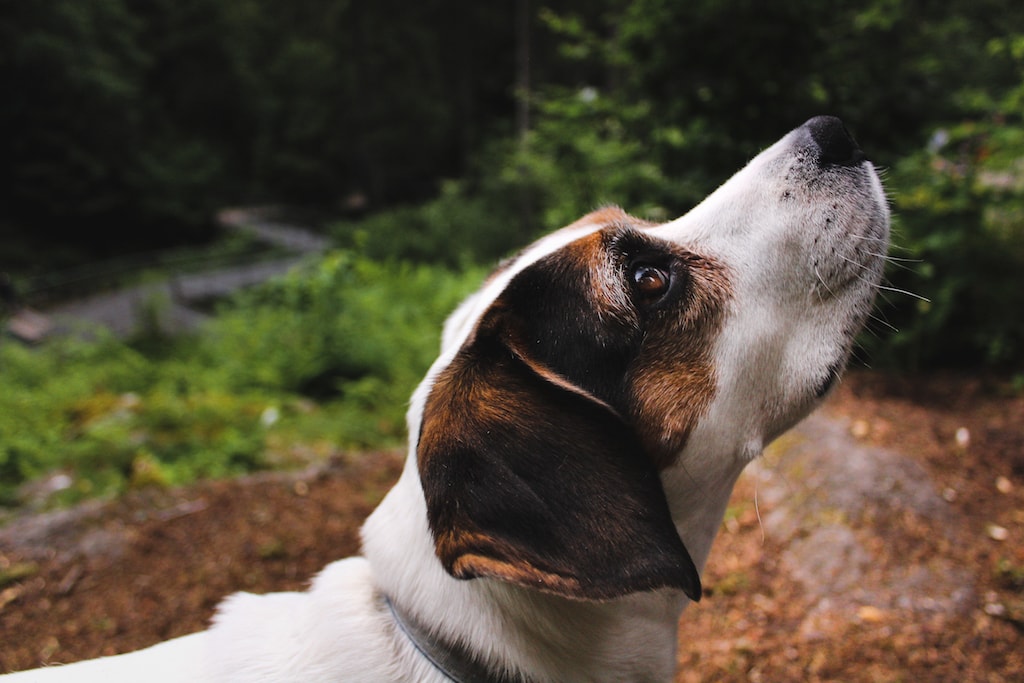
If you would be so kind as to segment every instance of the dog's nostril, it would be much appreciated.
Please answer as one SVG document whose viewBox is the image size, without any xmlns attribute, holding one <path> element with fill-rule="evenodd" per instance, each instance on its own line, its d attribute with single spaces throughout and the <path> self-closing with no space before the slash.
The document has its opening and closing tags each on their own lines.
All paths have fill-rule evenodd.
<svg viewBox="0 0 1024 683">
<path fill-rule="evenodd" d="M 823 166 L 830 165 L 850 166 L 861 163 L 865 158 L 864 154 L 839 118 L 832 116 L 819 116 L 809 120 L 804 124 L 819 149 L 818 163 Z"/>
</svg>

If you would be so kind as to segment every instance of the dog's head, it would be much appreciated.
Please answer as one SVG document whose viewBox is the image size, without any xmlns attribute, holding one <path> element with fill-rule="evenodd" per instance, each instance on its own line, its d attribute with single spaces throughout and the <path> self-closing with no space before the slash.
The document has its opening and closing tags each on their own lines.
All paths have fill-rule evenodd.
<svg viewBox="0 0 1024 683">
<path fill-rule="evenodd" d="M 614 208 L 598 211 L 537 242 L 506 263 L 448 320 L 439 357 L 414 398 L 410 426 L 436 552 L 445 569 L 456 578 L 490 577 L 575 598 L 602 599 L 663 587 L 679 588 L 694 600 L 700 597 L 700 575 L 680 537 L 673 515 L 688 502 L 667 499 L 665 482 L 679 476 L 699 477 L 704 470 L 736 472 L 768 442 L 805 415 L 828 390 L 845 364 L 880 278 L 888 239 L 888 209 L 877 175 L 838 120 L 821 116 L 796 129 L 758 157 L 685 217 L 661 226 L 639 221 Z"/>
</svg>

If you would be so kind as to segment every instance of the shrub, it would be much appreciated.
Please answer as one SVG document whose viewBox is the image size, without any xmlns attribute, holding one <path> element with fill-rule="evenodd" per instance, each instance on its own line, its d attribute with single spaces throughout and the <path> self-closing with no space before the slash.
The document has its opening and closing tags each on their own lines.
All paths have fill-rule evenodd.
<svg viewBox="0 0 1024 683">
<path fill-rule="evenodd" d="M 398 258 L 456 266 L 493 261 L 545 233 L 567 225 L 588 212 L 613 203 L 641 217 L 658 220 L 674 217 L 700 200 L 711 182 L 698 174 L 685 180 L 666 176 L 652 156 L 651 149 L 674 150 L 693 144 L 698 136 L 680 128 L 649 128 L 644 125 L 650 113 L 647 103 L 622 104 L 594 89 L 550 89 L 535 98 L 536 124 L 523 140 L 499 139 L 481 151 L 465 180 L 443 182 L 436 198 L 423 204 L 388 210 L 359 221 L 340 222 L 332 230 L 339 242 L 376 258 Z"/>
<path fill-rule="evenodd" d="M 58 470 L 70 475 L 72 485 L 58 494 L 60 501 L 117 493 L 130 486 L 181 484 L 198 478 L 227 476 L 266 467 L 303 463 L 343 449 L 393 446 L 404 437 L 404 409 L 410 393 L 436 355 L 442 319 L 478 280 L 480 272 L 457 273 L 437 266 L 376 262 L 340 251 L 280 279 L 234 297 L 201 336 L 130 343 L 103 336 L 93 341 L 62 339 L 38 349 L 0 343 L 0 501 L 12 502 L 20 484 Z"/>
<path fill-rule="evenodd" d="M 884 296 L 889 302 L 881 311 L 897 331 L 867 342 L 879 364 L 914 369 L 941 366 L 977 367 L 988 366 L 1020 368 L 1024 358 L 1024 291 L 1020 274 L 1024 269 L 1024 158 L 1018 155 L 1024 147 L 1024 125 L 1019 116 L 1009 119 L 1000 116 L 969 121 L 938 130 L 928 148 L 902 160 L 891 170 L 889 186 L 894 200 L 895 223 L 893 255 L 911 260 L 909 264 L 894 260 L 888 276 L 893 287 L 921 296 L 928 300 L 910 301 L 898 294 Z"/>
</svg>

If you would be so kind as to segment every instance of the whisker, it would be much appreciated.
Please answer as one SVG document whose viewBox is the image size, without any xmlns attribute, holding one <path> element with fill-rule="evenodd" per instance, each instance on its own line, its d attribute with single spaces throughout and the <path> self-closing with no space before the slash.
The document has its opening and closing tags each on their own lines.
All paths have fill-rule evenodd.
<svg viewBox="0 0 1024 683">
<path fill-rule="evenodd" d="M 878 236 L 874 235 L 866 235 L 851 233 L 846 236 L 851 239 L 858 239 L 866 241 L 872 241 L 880 243 L 885 243 L 887 240 L 883 237 Z"/>
<path fill-rule="evenodd" d="M 899 332 L 898 328 L 883 318 L 873 313 L 869 313 L 869 319 L 880 324 L 889 330 L 893 332 Z M 873 330 L 868 329 L 868 331 L 874 333 Z"/>
<path fill-rule="evenodd" d="M 891 298 L 888 297 L 885 292 L 877 292 L 877 297 L 883 301 L 887 307 L 894 308 L 896 307 L 896 305 Z"/>
<path fill-rule="evenodd" d="M 917 271 L 904 263 L 920 263 L 921 261 L 909 259 L 900 259 L 877 254 L 873 254 L 869 253 L 869 255 L 884 259 L 887 262 L 900 269 L 913 273 Z M 862 270 L 869 271 L 870 267 L 846 256 L 840 255 L 843 260 L 857 267 Z"/>
<path fill-rule="evenodd" d="M 904 258 L 870 252 L 864 252 L 868 255 L 883 259 L 886 263 L 905 271 L 910 272 L 916 272 L 915 268 L 911 267 L 912 264 L 922 264 L 926 262 L 922 259 L 914 258 Z"/>
<path fill-rule="evenodd" d="M 856 278 L 875 289 L 879 292 L 879 296 L 885 300 L 888 305 L 893 303 L 881 292 L 889 292 L 906 295 L 927 303 L 931 303 L 931 300 L 925 297 L 906 290 L 874 282 L 874 280 L 864 277 L 863 273 L 854 273 Z M 873 272 L 870 267 L 840 254 L 840 258 L 850 264 L 862 271 Z M 814 271 L 820 285 L 827 291 L 830 296 L 835 296 L 835 294 L 828 286 L 820 274 L 815 264 Z M 912 272 L 913 270 L 905 266 L 900 266 Z"/>
<path fill-rule="evenodd" d="M 883 319 L 877 318 L 873 315 L 872 315 L 863 327 L 863 332 L 868 335 L 877 340 L 881 340 L 885 338 L 881 328 L 885 326 L 893 327 Z"/>
<path fill-rule="evenodd" d="M 851 349 L 851 359 L 857 362 L 862 367 L 868 370 L 872 370 L 873 368 L 870 363 L 869 363 L 865 354 L 865 350 L 858 344 Z"/>
<path fill-rule="evenodd" d="M 835 297 L 835 294 L 827 284 L 820 274 L 817 264 L 814 264 L 814 273 L 817 279 L 819 284 L 823 287 L 830 297 Z M 823 302 L 824 298 L 822 297 L 820 292 L 818 292 L 819 301 Z"/>
<path fill-rule="evenodd" d="M 923 263 L 923 261 L 914 261 L 907 259 L 902 260 L 896 259 L 886 259 L 888 264 L 903 271 L 916 274 L 918 271 L 906 263 Z"/>
<path fill-rule="evenodd" d="M 766 536 L 764 526 L 759 507 L 758 495 L 760 479 L 755 477 L 754 503 L 755 511 L 761 534 L 761 544 L 764 545 L 766 541 Z"/>
<path fill-rule="evenodd" d="M 884 294 L 887 292 L 909 296 L 926 303 L 931 303 L 930 299 L 924 296 L 899 288 L 871 281 L 866 279 L 857 273 L 857 278 L 876 289 L 878 297 L 882 299 L 888 306 L 895 306 L 892 300 Z"/>
<path fill-rule="evenodd" d="M 837 254 L 841 259 L 853 265 L 861 270 L 871 270 L 868 266 L 848 257 L 841 254 Z"/>
<path fill-rule="evenodd" d="M 886 254 L 882 254 L 871 252 L 865 252 L 866 254 L 880 258 L 882 258 L 889 262 L 912 263 L 924 263 L 925 259 L 913 258 L 906 258 L 896 257 Z"/>
<path fill-rule="evenodd" d="M 873 272 L 873 268 L 870 266 L 840 254 L 841 259 L 863 271 Z M 900 267 L 906 268 L 906 266 L 902 266 Z"/>
<path fill-rule="evenodd" d="M 848 236 L 851 239 L 856 239 L 868 242 L 873 242 L 879 244 L 886 244 L 886 240 L 884 238 L 867 235 L 860 235 L 852 234 Z M 902 246 L 894 242 L 888 243 L 889 251 L 895 250 L 904 252 L 913 253 L 913 248 Z M 895 258 L 890 256 L 887 258 Z"/>
<path fill-rule="evenodd" d="M 914 293 L 909 291 L 894 287 L 878 284 L 877 289 L 908 296 L 919 300 L 926 303 L 931 303 L 931 300 L 926 297 Z"/>
<path fill-rule="evenodd" d="M 869 279 L 861 273 L 855 273 L 854 276 L 858 280 L 874 289 L 879 290 L 883 288 L 879 283 L 875 281 L 873 277 Z M 862 270 L 869 270 L 868 268 L 861 266 Z"/>
<path fill-rule="evenodd" d="M 909 247 L 902 246 L 897 244 L 891 243 L 889 247 L 889 251 L 898 251 L 911 254 L 917 253 L 913 248 Z"/>
</svg>

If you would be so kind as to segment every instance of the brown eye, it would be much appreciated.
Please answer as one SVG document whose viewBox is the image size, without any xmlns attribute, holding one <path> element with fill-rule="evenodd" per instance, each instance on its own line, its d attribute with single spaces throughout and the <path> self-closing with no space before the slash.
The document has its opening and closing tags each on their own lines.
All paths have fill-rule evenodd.
<svg viewBox="0 0 1024 683">
<path fill-rule="evenodd" d="M 670 282 L 669 273 L 665 270 L 649 264 L 636 264 L 633 269 L 633 280 L 639 294 L 649 301 L 662 296 L 667 292 Z"/>
</svg>

